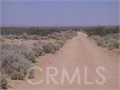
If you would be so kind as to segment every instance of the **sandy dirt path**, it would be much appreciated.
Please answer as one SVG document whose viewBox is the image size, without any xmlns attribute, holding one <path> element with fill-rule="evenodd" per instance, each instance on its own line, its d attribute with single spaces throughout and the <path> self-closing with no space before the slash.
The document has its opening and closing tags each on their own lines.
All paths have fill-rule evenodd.
<svg viewBox="0 0 120 90">
<path fill-rule="evenodd" d="M 16 80 L 18 81 L 9 81 L 9 90 L 120 90 L 119 88 L 119 84 L 118 83 L 120 79 L 118 74 L 119 70 L 119 61 L 117 56 L 111 53 L 107 50 L 103 48 L 99 47 L 93 42 L 89 39 L 85 33 L 79 32 L 77 37 L 75 37 L 67 42 L 63 47 L 63 48 L 59 50 L 56 54 L 49 54 L 38 58 L 38 63 L 36 63 L 36 66 L 40 67 L 44 70 L 43 71 L 39 73 L 37 72 L 36 71 L 34 79 L 30 79 L 33 81 L 35 81 L 35 82 L 40 80 L 42 79 L 45 81 L 41 84 L 37 85 L 31 85 L 31 84 L 27 82 L 27 80 L 22 81 Z M 78 82 L 78 77 L 76 76 L 72 84 L 70 84 L 66 78 L 65 76 L 64 82 L 65 83 L 61 84 L 62 72 L 64 66 L 66 70 L 71 78 L 72 78 L 73 75 L 77 67 L 78 67 L 80 74 L 80 85 Z M 47 80 L 46 78 L 47 76 L 47 67 L 55 67 L 58 71 L 58 73 L 54 78 L 57 84 L 53 84 L 55 83 L 50 79 L 50 85 L 46 84 Z M 106 80 L 104 83 L 105 84 L 98 85 L 100 84 L 96 83 L 96 79 L 100 82 L 102 82 L 103 78 L 95 72 L 98 67 L 102 67 L 106 69 L 104 70 L 106 71 L 102 70 L 99 72 L 104 76 Z M 54 74 L 55 72 L 55 70 L 50 69 L 50 74 Z M 89 83 L 90 81 L 91 83 L 90 85 L 86 84 L 86 76 Z M 87 77 L 85 71 L 85 69 L 87 72 Z"/>
</svg>

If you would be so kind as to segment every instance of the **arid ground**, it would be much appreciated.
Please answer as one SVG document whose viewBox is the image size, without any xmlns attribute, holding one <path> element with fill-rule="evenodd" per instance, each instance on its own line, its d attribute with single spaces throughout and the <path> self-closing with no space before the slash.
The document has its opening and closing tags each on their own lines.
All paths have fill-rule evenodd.
<svg viewBox="0 0 120 90">
<path fill-rule="evenodd" d="M 38 81 L 42 79 L 45 81 L 42 84 L 36 85 L 29 84 L 27 80 L 22 81 L 18 80 L 9 80 L 9 89 L 7 90 L 119 90 L 119 74 L 118 76 L 119 68 L 119 64 L 118 57 L 106 49 L 103 48 L 96 45 L 93 41 L 89 39 L 85 33 L 79 32 L 77 36 L 72 39 L 67 41 L 65 45 L 56 53 L 54 54 L 48 54 L 44 56 L 38 57 L 37 60 L 36 66 L 38 66 L 42 68 L 43 70 L 43 72 L 38 73 L 36 69 L 35 76 L 33 79 L 30 79 L 34 82 Z M 79 67 L 80 73 L 80 84 L 78 84 L 78 80 L 76 77 L 72 84 L 69 84 L 68 80 L 66 79 L 65 79 L 63 84 L 61 84 L 62 71 L 63 67 L 65 67 L 70 77 L 72 77 L 73 74 L 75 70 L 75 68 Z M 49 85 L 46 84 L 46 73 L 47 67 L 56 67 L 56 68 L 58 71 L 58 75 L 54 76 L 55 82 L 56 80 L 57 86 L 51 79 Z M 100 81 L 103 79 L 97 74 L 96 73 L 96 68 L 99 67 L 104 67 L 106 71 L 102 71 L 101 69 L 102 76 L 103 74 L 106 80 L 104 84 L 100 85 L 95 82 L 96 79 Z M 89 84 L 88 86 L 85 82 L 85 67 L 87 67 L 87 78 L 89 82 L 91 82 L 90 86 Z M 56 71 L 52 70 L 54 71 L 50 73 L 54 73 Z"/>
</svg>

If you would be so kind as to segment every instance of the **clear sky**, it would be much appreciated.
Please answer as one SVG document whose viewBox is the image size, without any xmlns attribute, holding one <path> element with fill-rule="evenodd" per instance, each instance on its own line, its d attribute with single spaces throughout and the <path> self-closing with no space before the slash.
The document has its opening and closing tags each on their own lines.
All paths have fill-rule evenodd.
<svg viewBox="0 0 120 90">
<path fill-rule="evenodd" d="M 34 0 L 25 0 L 27 1 L 22 0 L 16 1 L 18 0 L 2 0 L 4 1 L 0 1 L 2 10 L 0 16 L 0 22 L 2 19 L 2 26 L 57 26 L 64 26 L 69 25 L 67 26 L 76 25 L 114 25 L 119 24 L 118 19 L 118 9 L 119 9 L 117 0 L 109 1 L 104 1 L 106 0 L 100 1 L 94 0 L 90 1 L 84 0 L 86 1 L 67 1 L 61 0 L 63 1 L 51 0 L 46 1 Z"/>
</svg>

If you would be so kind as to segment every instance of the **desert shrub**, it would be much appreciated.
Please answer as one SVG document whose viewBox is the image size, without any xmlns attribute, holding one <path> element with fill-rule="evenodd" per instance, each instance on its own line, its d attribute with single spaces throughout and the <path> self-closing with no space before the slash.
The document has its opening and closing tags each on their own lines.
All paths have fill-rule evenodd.
<svg viewBox="0 0 120 90">
<path fill-rule="evenodd" d="M 76 35 L 78 34 L 74 31 L 69 30 L 67 31 L 55 32 L 53 33 L 48 35 L 48 37 L 58 40 L 63 39 L 64 37 L 65 40 L 70 39 Z"/>
<path fill-rule="evenodd" d="M 93 35 L 90 37 L 96 41 L 100 39 L 102 37 L 95 35 Z"/>
<path fill-rule="evenodd" d="M 32 40 L 40 40 L 41 38 L 41 36 L 39 35 L 28 35 L 25 33 L 24 33 L 20 35 L 2 35 L 4 38 L 14 40 L 15 39 L 19 39 Z"/>
<path fill-rule="evenodd" d="M 56 40 L 56 44 L 57 44 L 59 50 L 63 45 L 64 45 L 65 41 L 64 39 L 59 39 L 61 40 Z"/>
<path fill-rule="evenodd" d="M 15 35 L 3 35 L 4 38 L 13 40 L 14 38 L 15 40 Z"/>
<path fill-rule="evenodd" d="M 36 56 L 40 56 L 44 54 L 44 50 L 41 44 L 42 43 L 37 42 L 39 43 L 34 43 L 33 49 L 32 47 L 34 53 L 35 53 Z"/>
<path fill-rule="evenodd" d="M 22 39 L 33 40 L 40 40 L 41 39 L 40 35 L 19 35 L 18 39 Z"/>
<path fill-rule="evenodd" d="M 56 43 L 54 42 L 38 42 L 34 44 L 33 49 L 33 50 L 36 54 L 38 56 L 42 55 L 46 53 L 55 53 L 58 49 L 58 47 Z"/>
<path fill-rule="evenodd" d="M 5 43 L 1 43 L 0 46 L 1 46 L 0 51 L 1 51 L 0 56 L 1 60 L 0 58 L 0 72 L 1 70 L 2 74 L 5 74 L 12 79 L 20 79 L 20 80 L 24 79 L 24 78 L 26 75 L 27 70 L 31 67 L 31 62 L 35 62 L 35 54 L 30 49 L 23 45 L 13 44 L 7 43 L 3 42 Z"/>
<path fill-rule="evenodd" d="M 117 34 L 109 34 L 105 36 L 110 38 L 111 36 L 112 39 L 119 40 L 120 38 L 120 33 L 115 33 Z"/>
<path fill-rule="evenodd" d="M 28 35 L 36 35 L 47 36 L 47 35 L 52 33 L 55 32 L 65 31 L 68 30 L 68 27 L 1 27 L 1 33 L 0 34 L 5 35 L 21 35 L 25 33 Z"/>
<path fill-rule="evenodd" d="M 32 40 L 30 39 L 34 40 L 47 39 L 51 38 L 56 39 L 60 39 L 58 38 L 64 37 L 65 39 L 69 39 L 76 35 L 77 34 L 76 31 L 66 29 L 60 28 L 36 28 L 38 27 L 34 28 L 36 27 L 32 28 L 18 28 L 6 27 L 2 27 L 1 30 L 1 34 L 5 37 L 9 39 L 25 39 Z"/>
<path fill-rule="evenodd" d="M 110 34 L 103 36 L 94 35 L 90 36 L 96 41 L 96 43 L 100 46 L 106 47 L 111 50 L 116 49 L 119 49 L 120 42 L 119 41 L 119 34 Z M 118 50 L 116 50 L 116 51 L 117 51 Z"/>
<path fill-rule="evenodd" d="M 98 40 L 97 43 L 98 46 L 104 46 L 103 40 Z"/>
<path fill-rule="evenodd" d="M 96 35 L 92 36 L 92 37 L 96 42 L 98 46 L 102 46 L 105 47 L 105 42 L 104 38 Z"/>
<path fill-rule="evenodd" d="M 53 38 L 51 39 L 55 39 L 56 43 L 55 42 L 57 50 L 61 48 L 64 44 L 66 41 L 66 40 L 70 39 L 78 34 L 77 33 L 76 31 L 68 30 L 69 31 L 65 31 L 55 32 L 53 33 L 48 35 L 48 37 Z"/>
<path fill-rule="evenodd" d="M 1 33 L 0 34 L 5 35 L 21 35 L 25 33 L 28 35 L 36 35 L 47 36 L 47 35 L 52 33 L 55 32 L 65 31 L 68 29 L 66 27 L 62 28 L 64 27 L 1 27 Z"/>
<path fill-rule="evenodd" d="M 87 34 L 91 36 L 91 35 L 95 35 L 104 36 L 110 34 L 114 34 L 119 33 L 119 26 L 99 26 L 95 27 L 89 27 L 84 30 Z"/>
<path fill-rule="evenodd" d="M 8 87 L 7 83 L 7 79 L 3 76 L 1 74 L 0 79 L 0 89 L 5 89 L 3 90 L 7 89 L 7 85 Z"/>
<path fill-rule="evenodd" d="M 25 56 L 24 57 L 28 60 L 32 62 L 35 62 L 35 55 L 33 51 L 31 49 L 24 45 L 20 44 L 21 45 L 17 44 L 3 43 L 2 42 L 1 47 L 2 49 L 11 50 L 12 51 L 16 51 L 16 52 L 21 54 Z"/>
<path fill-rule="evenodd" d="M 107 46 L 110 50 L 114 49 L 118 49 L 119 48 L 119 44 L 118 41 L 117 41 L 113 39 L 114 40 L 109 41 L 106 45 L 106 48 Z"/>
<path fill-rule="evenodd" d="M 40 40 L 41 39 L 40 35 L 31 35 L 33 40 Z"/>
<path fill-rule="evenodd" d="M 7 75 L 8 76 L 12 79 L 20 79 L 21 80 L 25 78 L 23 77 L 25 77 L 27 73 L 26 73 L 29 68 L 31 67 L 31 63 L 22 55 L 21 54 L 14 51 L 3 49 L 1 51 L 0 59 L 1 57 L 0 63 L 1 67 L 0 65 L 0 69 L 2 73 Z"/>
<path fill-rule="evenodd" d="M 44 42 L 46 43 L 41 43 L 44 51 L 46 53 L 55 53 L 57 49 L 57 45 L 56 47 L 55 43 L 51 42 Z"/>
<path fill-rule="evenodd" d="M 30 49 L 26 48 L 26 50 L 20 50 L 20 52 L 23 56 L 24 55 L 25 58 L 31 62 L 34 63 L 36 62 L 36 58 L 35 60 L 36 57 L 34 52 Z"/>
</svg>

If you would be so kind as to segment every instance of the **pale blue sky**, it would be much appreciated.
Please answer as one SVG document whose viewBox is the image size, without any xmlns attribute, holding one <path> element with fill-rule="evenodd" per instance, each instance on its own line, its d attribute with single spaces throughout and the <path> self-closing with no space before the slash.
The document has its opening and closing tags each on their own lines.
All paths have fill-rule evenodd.
<svg viewBox="0 0 120 90">
<path fill-rule="evenodd" d="M 64 26 L 69 25 L 67 26 L 76 25 L 115 25 L 119 23 L 118 20 L 118 1 L 114 0 L 116 1 L 64 1 L 60 2 L 54 1 L 38 1 L 40 0 L 33 1 L 35 0 L 28 1 L 30 0 L 24 1 L 21 0 L 17 1 L 11 1 L 7 0 L 7 1 L 2 0 L 5 2 L 1 2 L 2 6 L 2 14 L 0 20 L 1 21 L 2 19 L 2 25 L 5 26 L 57 26 Z"/>
</svg>

